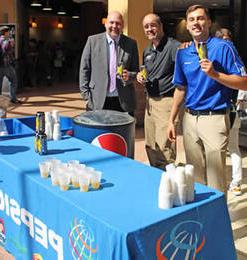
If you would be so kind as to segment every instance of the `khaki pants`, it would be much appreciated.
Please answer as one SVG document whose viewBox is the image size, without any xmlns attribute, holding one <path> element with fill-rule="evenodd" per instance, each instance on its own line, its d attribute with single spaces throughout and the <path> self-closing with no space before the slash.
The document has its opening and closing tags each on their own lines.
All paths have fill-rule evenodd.
<svg viewBox="0 0 247 260">
<path fill-rule="evenodd" d="M 172 104 L 172 97 L 158 97 L 160 98 L 147 97 L 146 104 L 145 117 L 144 124 L 145 136 L 146 150 L 150 165 L 164 170 L 166 165 L 175 161 L 176 155 L 176 149 L 175 151 L 176 144 L 170 142 L 167 138 L 166 132 Z"/>
<path fill-rule="evenodd" d="M 186 159 L 187 163 L 194 165 L 196 181 L 202 183 L 226 193 L 227 189 L 226 182 L 226 153 L 230 126 L 229 115 L 216 115 L 194 116 L 188 113 L 185 113 L 183 121 L 184 144 Z"/>
</svg>

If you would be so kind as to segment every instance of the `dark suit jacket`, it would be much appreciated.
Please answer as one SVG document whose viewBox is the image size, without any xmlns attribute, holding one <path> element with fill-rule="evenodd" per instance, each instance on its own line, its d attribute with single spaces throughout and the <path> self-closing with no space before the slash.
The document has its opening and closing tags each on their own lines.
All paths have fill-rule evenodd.
<svg viewBox="0 0 247 260">
<path fill-rule="evenodd" d="M 82 97 L 88 100 L 88 108 L 93 110 L 102 109 L 104 104 L 109 83 L 109 65 L 108 45 L 106 35 L 106 33 L 101 33 L 89 37 L 82 54 L 80 69 L 80 89 Z M 130 74 L 130 78 L 125 86 L 123 84 L 121 80 L 117 79 L 117 89 L 118 91 L 120 104 L 124 111 L 133 112 L 136 106 L 135 91 L 133 82 L 136 76 L 136 73 L 139 69 L 139 61 L 137 44 L 134 40 L 124 35 L 121 35 L 119 40 L 118 49 L 118 63 L 123 62 L 123 67 L 127 69 Z"/>
</svg>

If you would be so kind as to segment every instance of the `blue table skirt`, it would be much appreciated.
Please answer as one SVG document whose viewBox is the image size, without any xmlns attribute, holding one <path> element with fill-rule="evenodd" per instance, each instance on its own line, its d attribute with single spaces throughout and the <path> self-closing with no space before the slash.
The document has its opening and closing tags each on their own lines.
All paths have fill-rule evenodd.
<svg viewBox="0 0 247 260">
<path fill-rule="evenodd" d="M 161 171 L 130 159 L 93 146 L 75 138 L 63 137 L 62 141 L 48 141 L 49 154 L 45 156 L 40 156 L 34 152 L 33 143 L 33 136 L 19 139 L 0 141 L 0 212 L 0 244 L 18 259 L 110 259 L 148 259 L 172 259 L 195 259 L 236 259 L 235 251 L 228 211 L 224 197 L 222 193 L 196 183 L 196 193 L 195 202 L 168 210 L 159 210 L 158 205 L 158 189 Z M 55 157 L 65 162 L 69 160 L 76 159 L 103 172 L 103 178 L 100 190 L 81 193 L 78 189 L 72 188 L 65 192 L 60 191 L 58 187 L 51 185 L 50 179 L 43 179 L 39 177 L 38 163 L 48 157 Z"/>
</svg>

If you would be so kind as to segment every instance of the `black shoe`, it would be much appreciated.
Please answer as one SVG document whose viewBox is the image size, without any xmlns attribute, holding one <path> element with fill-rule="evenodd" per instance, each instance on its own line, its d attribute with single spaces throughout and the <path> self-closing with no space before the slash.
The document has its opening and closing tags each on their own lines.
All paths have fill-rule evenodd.
<svg viewBox="0 0 247 260">
<path fill-rule="evenodd" d="M 11 99 L 11 101 L 10 102 L 14 104 L 21 104 L 21 101 L 17 99 Z"/>
</svg>

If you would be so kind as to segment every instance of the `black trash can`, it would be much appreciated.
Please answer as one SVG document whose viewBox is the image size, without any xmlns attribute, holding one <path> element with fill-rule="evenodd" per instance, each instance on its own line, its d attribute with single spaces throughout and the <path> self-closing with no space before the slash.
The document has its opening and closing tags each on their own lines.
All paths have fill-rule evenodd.
<svg viewBox="0 0 247 260">
<path fill-rule="evenodd" d="M 74 137 L 93 144 L 103 148 L 127 157 L 134 158 L 134 152 L 135 130 L 135 119 L 127 113 L 110 110 L 98 110 L 94 111 L 88 111 L 81 114 L 73 118 Z"/>
</svg>

